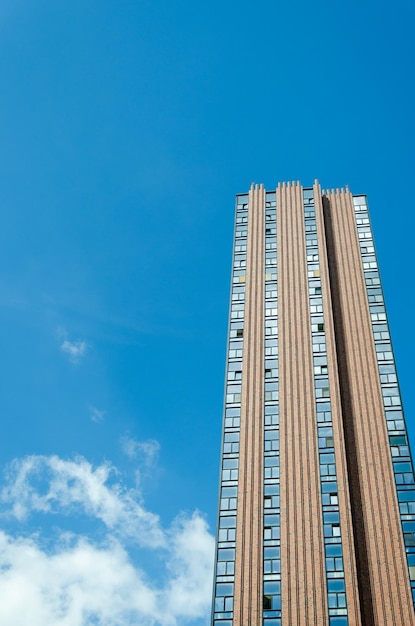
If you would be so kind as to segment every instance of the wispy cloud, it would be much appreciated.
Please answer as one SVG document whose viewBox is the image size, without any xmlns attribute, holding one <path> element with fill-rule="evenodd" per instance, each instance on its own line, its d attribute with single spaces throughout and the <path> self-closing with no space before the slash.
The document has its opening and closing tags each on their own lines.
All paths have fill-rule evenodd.
<svg viewBox="0 0 415 626">
<path fill-rule="evenodd" d="M 151 439 L 144 441 L 139 441 L 127 435 L 125 435 L 120 438 L 121 447 L 125 455 L 137 462 L 138 466 L 135 473 L 137 487 L 140 484 L 142 477 L 155 476 L 157 463 L 159 457 L 160 445 L 158 441 Z"/>
<path fill-rule="evenodd" d="M 57 333 L 60 343 L 60 350 L 67 355 L 70 361 L 75 364 L 79 362 L 85 355 L 89 346 L 85 340 L 81 339 L 69 340 L 67 330 L 63 327 L 58 327 Z"/>
<path fill-rule="evenodd" d="M 90 418 L 93 422 L 99 423 L 103 421 L 105 416 L 105 411 L 100 410 L 95 407 L 91 405 L 87 408 L 89 408 L 89 412 Z"/>
<path fill-rule="evenodd" d="M 87 343 L 83 340 L 76 340 L 72 342 L 66 339 L 62 343 L 60 346 L 61 351 L 68 355 L 71 362 L 76 363 L 85 355 L 87 348 Z"/>
<path fill-rule="evenodd" d="M 144 441 L 139 441 L 127 435 L 121 437 L 120 441 L 123 452 L 130 458 L 138 458 L 148 467 L 153 466 L 157 460 L 160 449 L 160 445 L 158 441 L 152 439 Z"/>
<path fill-rule="evenodd" d="M 31 626 L 62 626 L 67 623 L 73 626 L 175 626 L 185 624 L 206 624 L 210 603 L 214 541 L 202 516 L 197 511 L 190 516 L 179 515 L 169 528 L 163 528 L 159 516 L 145 509 L 141 496 L 136 490 L 129 489 L 113 479 L 120 474 L 108 463 L 95 468 L 84 458 L 65 460 L 55 456 L 32 456 L 15 461 L 9 466 L 1 496 L 4 512 L 14 516 L 23 523 L 34 513 L 72 515 L 81 512 L 105 527 L 105 537 L 99 542 L 81 535 L 60 532 L 52 546 L 50 542 L 46 551 L 39 534 L 28 536 L 27 531 L 20 536 L 0 532 L 0 623 L 24 626 L 30 622 Z M 146 559 L 140 559 L 140 565 L 134 560 L 141 545 L 160 561 L 160 580 L 154 581 L 143 565 Z"/>
</svg>

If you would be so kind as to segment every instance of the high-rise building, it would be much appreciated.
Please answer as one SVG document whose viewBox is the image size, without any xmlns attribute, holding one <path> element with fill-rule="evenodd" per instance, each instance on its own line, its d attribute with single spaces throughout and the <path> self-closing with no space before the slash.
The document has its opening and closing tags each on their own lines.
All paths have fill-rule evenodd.
<svg viewBox="0 0 415 626">
<path fill-rule="evenodd" d="M 322 191 L 317 181 L 311 189 L 296 183 L 281 184 L 270 192 L 255 184 L 247 194 L 237 195 L 220 480 L 220 494 L 212 626 L 415 626 L 415 496 L 414 475 L 366 199 L 365 195 L 352 195 L 348 189 Z"/>
</svg>

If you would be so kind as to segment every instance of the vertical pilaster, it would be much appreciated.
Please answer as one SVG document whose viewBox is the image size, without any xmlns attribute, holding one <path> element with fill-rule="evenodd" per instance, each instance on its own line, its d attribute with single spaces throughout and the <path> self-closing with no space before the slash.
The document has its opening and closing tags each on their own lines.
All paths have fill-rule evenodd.
<svg viewBox="0 0 415 626">
<path fill-rule="evenodd" d="M 239 472 L 236 541 L 237 547 L 235 572 L 234 626 L 258 625 L 262 623 L 262 615 L 263 555 L 262 550 L 263 528 L 262 516 L 263 510 L 263 408 L 264 370 L 264 231 L 265 191 L 262 185 L 250 187 L 249 200 L 246 278 L 246 290 L 241 408 Z"/>
<path fill-rule="evenodd" d="M 334 449 L 335 451 L 340 521 L 342 532 L 342 543 L 344 566 L 344 574 L 349 626 L 360 626 L 361 622 L 356 565 L 354 547 L 355 540 L 352 521 L 350 497 L 348 482 L 346 455 L 344 444 L 344 434 L 341 403 L 335 333 L 333 317 L 332 286 L 331 286 L 327 252 L 327 243 L 320 186 L 316 180 L 313 188 L 314 192 L 318 247 L 319 252 L 325 332 L 327 348 L 328 375 L 330 391 Z"/>
<path fill-rule="evenodd" d="M 298 184 L 284 184 L 277 189 L 277 233 L 279 297 L 278 302 L 280 405 L 281 461 L 281 534 L 282 608 L 283 622 L 292 626 L 322 626 L 328 623 L 326 592 L 322 583 L 325 578 L 318 453 L 317 444 L 312 350 L 302 194 L 302 187 Z"/>
<path fill-rule="evenodd" d="M 333 190 L 322 196 L 328 243 L 328 256 L 331 279 L 339 377 L 352 515 L 354 529 L 358 579 L 363 623 L 367 626 L 409 626 L 415 624 L 395 489 L 375 351 L 351 193 L 347 190 Z"/>
</svg>

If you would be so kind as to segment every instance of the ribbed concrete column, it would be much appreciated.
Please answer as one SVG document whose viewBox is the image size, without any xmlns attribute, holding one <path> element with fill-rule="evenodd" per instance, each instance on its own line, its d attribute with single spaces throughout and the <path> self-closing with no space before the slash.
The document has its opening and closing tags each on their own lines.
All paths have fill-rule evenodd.
<svg viewBox="0 0 415 626">
<path fill-rule="evenodd" d="M 281 495 L 281 549 L 282 607 L 283 623 L 289 626 L 324 626 L 328 623 L 327 598 L 325 582 L 323 539 L 316 420 L 311 333 L 302 193 L 301 185 L 284 185 L 277 188 L 278 303 L 279 349 Z"/>
<path fill-rule="evenodd" d="M 246 281 L 246 293 L 244 327 L 244 343 L 242 385 L 237 521 L 236 535 L 237 545 L 235 571 L 234 626 L 258 626 L 262 625 L 263 571 L 262 541 L 263 537 L 263 436 L 264 342 L 264 238 L 265 191 L 262 185 L 251 188 L 249 196 Z"/>
</svg>

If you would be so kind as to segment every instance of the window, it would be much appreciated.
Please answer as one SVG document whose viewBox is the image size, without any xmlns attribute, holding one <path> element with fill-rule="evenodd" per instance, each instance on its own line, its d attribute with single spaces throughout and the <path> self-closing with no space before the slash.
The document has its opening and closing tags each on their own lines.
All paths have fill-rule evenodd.
<svg viewBox="0 0 415 626">
<path fill-rule="evenodd" d="M 263 609 L 266 610 L 271 610 L 272 608 L 272 596 L 268 595 L 264 595 L 263 602 Z"/>
<path fill-rule="evenodd" d="M 265 327 L 265 335 L 268 336 L 276 335 L 278 334 L 276 325 L 268 325 L 268 322 L 267 325 Z"/>
<path fill-rule="evenodd" d="M 320 399 L 321 398 L 329 398 L 330 396 L 330 391 L 328 385 L 328 380 L 329 379 L 325 378 L 323 379 L 319 379 L 315 381 L 316 393 L 316 398 Z"/>
<path fill-rule="evenodd" d="M 232 596 L 230 597 L 223 597 L 215 598 L 215 612 L 221 613 L 225 612 L 230 613 L 233 609 L 233 598 Z M 226 623 L 230 623 L 228 622 L 214 622 L 220 624 Z M 218 573 L 218 575 L 222 575 L 219 572 Z M 226 616 L 229 617 L 229 615 Z"/>
<path fill-rule="evenodd" d="M 279 451 L 279 431 L 275 430 L 266 430 L 264 434 L 264 452 Z"/>
<path fill-rule="evenodd" d="M 234 586 L 233 583 L 222 583 L 216 585 L 216 591 L 215 595 L 220 597 L 221 596 L 228 596 L 233 595 L 234 590 Z"/>
<path fill-rule="evenodd" d="M 265 495 L 264 498 L 264 508 L 269 509 L 274 509 L 278 508 L 279 504 L 279 496 L 277 495 Z"/>
<path fill-rule="evenodd" d="M 242 286 L 242 291 L 238 291 L 234 290 L 234 292 L 232 295 L 232 301 L 244 301 L 245 294 L 244 293 L 243 287 Z"/>
<path fill-rule="evenodd" d="M 334 462 L 329 464 L 321 464 L 320 467 L 320 472 L 321 476 L 331 476 L 335 478 L 336 474 L 335 466 Z M 328 455 L 323 455 L 326 456 L 330 456 Z"/>
<path fill-rule="evenodd" d="M 229 432 L 225 434 L 224 438 L 223 451 L 225 453 L 239 453 L 239 432 Z"/>
<path fill-rule="evenodd" d="M 221 497 L 220 504 L 220 509 L 223 511 L 231 510 L 235 510 L 237 507 L 237 497 Z M 236 496 L 236 491 L 237 487 L 224 487 L 222 490 L 222 496 L 226 496 L 227 492 L 235 490 L 235 496 Z"/>
<path fill-rule="evenodd" d="M 240 328 L 242 326 L 242 322 L 238 322 L 232 321 L 231 325 L 230 336 L 231 339 L 238 337 L 237 332 Z M 231 348 L 232 347 L 233 348 L 242 347 L 242 342 L 232 342 Z"/>
<path fill-rule="evenodd" d="M 241 398 L 241 386 L 239 383 L 238 385 L 234 384 L 228 384 L 227 389 L 226 398 L 226 402 L 229 403 L 240 402 Z M 229 371 L 229 375 L 233 374 Z"/>
<path fill-rule="evenodd" d="M 340 529 L 340 525 L 338 524 L 333 524 L 332 529 L 332 533 L 333 537 L 340 537 L 341 535 Z"/>
<path fill-rule="evenodd" d="M 313 313 L 322 313 L 323 311 L 322 305 L 318 304 L 316 305 L 311 305 L 310 308 L 310 312 Z"/>
<path fill-rule="evenodd" d="M 346 597 L 344 593 L 329 593 L 328 596 L 328 600 L 329 608 L 335 609 L 338 608 L 346 608 Z"/>
<path fill-rule="evenodd" d="M 268 405 L 263 408 L 265 409 L 264 422 L 265 426 L 278 426 L 279 421 L 278 418 L 278 407 L 274 405 Z"/>
<path fill-rule="evenodd" d="M 279 456 L 266 456 L 264 459 L 264 479 L 279 479 Z M 271 523 L 267 525 L 272 525 Z"/>
<path fill-rule="evenodd" d="M 236 469 L 224 469 L 222 471 L 222 480 L 227 482 L 230 481 L 236 481 L 238 478 L 238 470 Z M 228 461 L 232 461 L 237 459 L 224 459 L 224 468 L 225 468 L 225 462 Z"/>
<path fill-rule="evenodd" d="M 336 557 L 334 558 L 326 558 L 326 570 L 329 572 L 338 571 L 342 571 L 343 569 L 343 561 L 342 557 Z"/>
<path fill-rule="evenodd" d="M 346 617 L 330 617 L 329 625 L 332 626 L 348 626 L 348 618 Z M 356 207 L 357 211 L 359 207 Z"/>
<path fill-rule="evenodd" d="M 277 355 L 278 351 L 276 340 L 274 344 L 271 340 L 271 342 L 267 344 L 267 342 L 266 341 L 265 350 L 265 355 L 268 356 L 272 356 Z"/>
<path fill-rule="evenodd" d="M 231 311 L 231 318 L 234 319 L 243 318 L 244 316 L 244 304 L 242 303 L 240 304 L 232 304 Z"/>
<path fill-rule="evenodd" d="M 264 611 L 267 610 L 281 610 L 281 586 L 279 582 L 270 581 L 266 581 L 264 584 L 264 588 L 263 607 Z"/>
<path fill-rule="evenodd" d="M 278 527 L 264 526 L 264 541 L 271 541 L 279 539 L 279 529 Z"/>
<path fill-rule="evenodd" d="M 272 500 L 271 496 L 264 496 L 264 508 L 272 508 Z"/>
<path fill-rule="evenodd" d="M 235 237 L 238 238 L 246 237 L 247 235 L 247 231 L 245 230 L 237 230 L 235 234 Z"/>
<path fill-rule="evenodd" d="M 319 448 L 333 448 L 334 446 L 334 442 L 333 437 L 329 437 L 319 437 Z"/>
<path fill-rule="evenodd" d="M 234 528 L 225 528 L 223 529 L 219 529 L 219 534 L 218 536 L 219 542 L 234 542 L 236 537 L 236 529 Z"/>
<path fill-rule="evenodd" d="M 276 270 L 273 270 L 273 273 L 270 272 L 265 274 L 265 279 L 267 282 L 270 281 L 275 281 L 277 278 Z"/>
<path fill-rule="evenodd" d="M 406 445 L 407 443 L 406 436 L 404 435 L 400 436 L 390 436 L 389 438 L 391 446 L 392 445 Z"/>
</svg>

